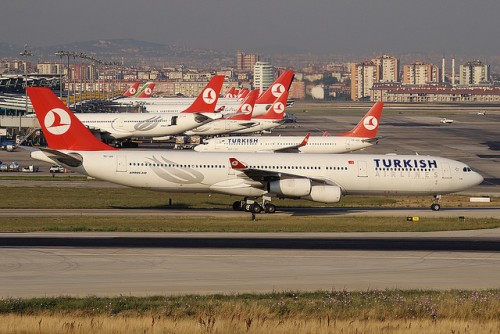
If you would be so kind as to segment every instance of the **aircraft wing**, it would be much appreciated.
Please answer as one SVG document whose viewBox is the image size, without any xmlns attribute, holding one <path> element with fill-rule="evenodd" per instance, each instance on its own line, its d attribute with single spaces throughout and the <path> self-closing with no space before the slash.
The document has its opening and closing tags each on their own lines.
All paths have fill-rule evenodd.
<svg viewBox="0 0 500 334">
<path fill-rule="evenodd" d="M 245 176 L 249 179 L 253 181 L 262 182 L 262 183 L 272 181 L 284 179 L 295 179 L 299 178 L 304 179 L 309 179 L 312 181 L 320 184 L 337 185 L 337 184 L 325 179 L 309 177 L 292 173 L 271 171 L 263 169 L 249 168 L 246 165 L 235 158 L 230 158 L 230 163 L 232 168 L 239 171 L 243 172 Z"/>
<path fill-rule="evenodd" d="M 307 145 L 310 135 L 310 133 L 307 133 L 302 142 L 297 145 L 290 146 L 284 147 L 274 150 L 274 152 L 283 153 L 297 153 L 299 152 L 299 148 L 304 146 Z"/>
</svg>

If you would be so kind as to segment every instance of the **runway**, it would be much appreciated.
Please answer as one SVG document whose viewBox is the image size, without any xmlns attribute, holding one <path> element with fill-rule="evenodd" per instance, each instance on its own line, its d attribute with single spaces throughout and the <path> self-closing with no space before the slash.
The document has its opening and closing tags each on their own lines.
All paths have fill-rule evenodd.
<svg viewBox="0 0 500 334">
<path fill-rule="evenodd" d="M 249 233 L 20 233 L 0 235 L 0 297 L 116 295 L 156 295 L 161 294 L 262 292 L 292 290 L 344 289 L 384 289 L 391 288 L 414 289 L 482 289 L 499 287 L 500 267 L 500 229 L 470 231 L 418 233 L 273 233 L 267 234 Z"/>
<path fill-rule="evenodd" d="M 272 216 L 358 216 L 381 217 L 405 217 L 414 216 L 430 218 L 500 218 L 500 207 L 477 207 L 475 208 L 444 208 L 439 211 L 433 211 L 428 208 L 278 208 L 278 211 Z M 34 217 L 91 216 L 126 217 L 141 216 L 170 217 L 209 217 L 242 218 L 247 219 L 251 213 L 239 211 L 215 209 L 0 209 L 0 217 Z"/>
</svg>

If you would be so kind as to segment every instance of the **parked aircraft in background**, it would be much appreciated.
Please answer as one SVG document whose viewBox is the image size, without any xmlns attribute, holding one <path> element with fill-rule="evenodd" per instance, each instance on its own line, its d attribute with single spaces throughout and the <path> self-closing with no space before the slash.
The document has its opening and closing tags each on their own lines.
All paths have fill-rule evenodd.
<svg viewBox="0 0 500 334">
<path fill-rule="evenodd" d="M 357 194 L 362 195 L 434 195 L 436 199 L 441 194 L 461 191 L 481 183 L 483 178 L 463 163 L 441 157 L 404 155 L 324 154 L 274 154 L 256 153 L 199 153 L 190 151 L 140 150 L 117 150 L 103 143 L 93 136 L 87 128 L 47 89 L 28 87 L 28 92 L 49 147 L 40 149 L 30 148 L 32 158 L 57 164 L 81 174 L 127 186 L 158 191 L 218 193 L 245 196 L 244 200 L 233 203 L 233 209 L 243 209 L 256 213 L 262 211 L 273 212 L 277 209 L 270 201 L 272 197 L 287 198 L 298 198 L 327 203 L 338 202 L 343 195 Z M 441 207 L 434 202 L 431 209 L 437 210 Z M 263 197 L 262 204 L 255 202 L 257 197 Z"/>
<path fill-rule="evenodd" d="M 176 114 L 161 114 L 153 115 L 145 113 L 94 113 L 76 114 L 74 115 L 100 139 L 124 139 L 134 137 L 158 137 L 179 134 L 219 118 L 220 114 L 215 114 L 214 110 L 224 78 L 223 76 L 214 76 L 191 106 L 180 113 Z M 57 111 L 51 113 L 53 127 L 66 124 L 70 120 L 62 117 L 70 111 L 61 103 L 56 104 L 57 97 L 48 89 L 39 93 L 44 95 L 44 100 L 48 100 L 52 104 L 57 106 Z"/>
<path fill-rule="evenodd" d="M 132 105 L 142 105 L 144 112 L 155 113 L 177 113 L 183 110 L 189 104 L 194 100 L 191 98 L 149 98 L 147 99 L 119 99 L 114 101 L 115 103 L 129 106 Z M 265 114 L 271 105 L 275 102 L 276 98 L 280 96 L 283 91 L 288 91 L 293 80 L 294 74 L 293 70 L 285 71 L 285 72 L 277 78 L 269 88 L 257 98 L 253 112 L 253 116 L 259 116 Z M 220 98 L 217 103 L 216 110 L 221 110 L 223 114 L 231 114 L 236 112 L 241 105 L 241 101 L 236 98 Z M 289 104 L 287 100 L 287 106 Z"/>
<path fill-rule="evenodd" d="M 375 144 L 378 142 L 377 131 L 379 126 L 384 103 L 382 102 L 377 102 L 351 131 L 335 136 L 331 136 L 309 137 L 309 133 L 306 137 L 294 136 L 243 136 L 221 137 L 206 139 L 200 144 L 193 148 L 199 152 L 250 152 L 317 153 L 346 153 L 366 148 Z M 206 125 L 207 126 L 216 122 L 213 122 Z"/>
<path fill-rule="evenodd" d="M 240 134 L 260 132 L 270 130 L 282 124 L 286 106 L 286 102 L 288 97 L 288 91 L 284 91 L 273 103 L 266 113 L 262 115 L 254 117 L 253 115 L 251 121 L 254 123 L 245 128 L 231 132 L 235 134 Z"/>
<path fill-rule="evenodd" d="M 236 114 L 227 117 L 220 118 L 211 122 L 185 132 L 186 135 L 216 135 L 228 133 L 253 126 L 256 123 L 250 119 L 252 119 L 252 113 L 259 90 L 253 90 L 241 105 Z"/>
</svg>

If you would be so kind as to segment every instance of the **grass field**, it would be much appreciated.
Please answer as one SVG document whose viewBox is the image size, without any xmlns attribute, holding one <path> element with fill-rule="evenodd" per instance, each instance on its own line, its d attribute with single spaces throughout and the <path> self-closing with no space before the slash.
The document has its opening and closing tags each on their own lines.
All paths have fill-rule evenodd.
<svg viewBox="0 0 500 334">
<path fill-rule="evenodd" d="M 132 332 L 139 333 L 288 333 L 296 332 L 309 333 L 497 333 L 500 329 L 500 290 L 468 291 L 407 291 L 395 290 L 354 292 L 342 290 L 338 291 L 300 292 L 285 292 L 265 294 L 162 296 L 141 298 L 124 296 L 112 298 L 66 298 L 0 299 L 0 332 L 17 333 L 71 333 L 75 332 L 114 333 Z"/>
<path fill-rule="evenodd" d="M 241 199 L 241 197 L 213 194 L 188 194 L 155 192 L 138 189 L 124 188 L 102 188 L 82 187 L 78 188 L 68 187 L 0 187 L 2 197 L 0 208 L 8 209 L 25 208 L 47 209 L 82 208 L 189 208 L 224 209 L 230 208 L 233 202 Z M 409 208 L 430 207 L 432 197 L 403 196 L 399 197 L 379 196 L 345 196 L 340 202 L 327 205 L 320 203 L 302 200 L 285 200 L 273 199 L 273 203 L 278 207 L 373 207 L 377 208 L 386 207 L 405 207 Z M 494 197 L 490 203 L 469 203 L 469 196 L 461 195 L 445 195 L 441 201 L 442 207 L 491 207 L 500 205 L 500 199 Z M 173 205 L 169 205 L 170 200 Z"/>
<path fill-rule="evenodd" d="M 405 217 L 385 217 L 309 216 L 257 215 L 257 221 L 251 221 L 251 214 L 242 212 L 234 217 L 211 217 L 212 209 L 229 209 L 230 204 L 240 197 L 211 194 L 180 194 L 158 193 L 137 189 L 115 188 L 29 187 L 0 187 L 0 191 L 5 195 L 0 203 L 2 209 L 111 209 L 116 208 L 127 209 L 177 209 L 181 208 L 208 209 L 205 217 L 164 217 L 160 216 L 130 217 L 81 216 L 37 217 L 6 217 L 0 221 L 0 231 L 9 232 L 54 231 L 66 231 L 179 232 L 349 232 L 434 231 L 475 229 L 500 227 L 500 219 L 472 218 L 460 222 L 458 218 L 421 218 L 419 222 L 407 222 Z M 327 207 L 370 207 L 374 208 L 395 207 L 428 207 L 429 199 L 421 197 L 368 197 L 352 196 Z M 458 195 L 444 196 L 443 207 L 494 206 L 498 205 L 498 198 L 493 198 L 491 203 L 468 203 L 468 196 Z M 278 207 L 324 207 L 322 203 L 294 200 L 273 200 Z"/>
</svg>

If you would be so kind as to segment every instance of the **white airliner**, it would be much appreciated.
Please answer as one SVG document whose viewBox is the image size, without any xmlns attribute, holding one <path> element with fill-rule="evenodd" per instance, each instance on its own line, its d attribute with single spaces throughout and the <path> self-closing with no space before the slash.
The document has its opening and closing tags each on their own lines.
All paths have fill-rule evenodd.
<svg viewBox="0 0 500 334">
<path fill-rule="evenodd" d="M 49 148 L 32 149 L 31 156 L 36 159 L 58 164 L 84 175 L 131 187 L 170 192 L 211 192 L 244 196 L 246 200 L 232 204 L 234 209 L 243 209 L 257 213 L 261 211 L 273 212 L 277 209 L 270 201 L 272 197 L 299 198 L 328 203 L 338 202 L 343 195 L 357 194 L 374 195 L 433 195 L 437 198 L 442 194 L 461 191 L 481 183 L 483 178 L 463 163 L 441 157 L 404 155 L 318 154 L 215 153 L 179 152 L 164 150 L 118 150 L 99 141 L 86 128 L 48 88 L 29 87 L 28 92 Z M 431 206 L 434 211 L 441 207 L 436 202 Z M 262 196 L 262 205 L 253 200 Z M 65 121 L 54 124 L 56 117 Z"/>
<path fill-rule="evenodd" d="M 200 126 L 185 132 L 186 135 L 215 135 L 228 133 L 253 126 L 256 122 L 251 121 L 253 109 L 256 101 L 259 90 L 254 90 L 248 94 L 246 99 L 241 105 L 235 114 L 228 117 L 220 118 L 209 123 Z"/>
<path fill-rule="evenodd" d="M 362 149 L 373 145 L 377 143 L 379 138 L 376 136 L 384 104 L 383 102 L 377 102 L 351 131 L 335 136 L 310 137 L 308 133 L 305 137 L 293 136 L 243 136 L 221 137 L 205 139 L 202 144 L 197 145 L 194 150 L 200 152 L 271 152 L 304 153 L 344 153 Z M 210 125 L 218 121 L 214 121 L 205 126 Z"/>
<path fill-rule="evenodd" d="M 288 70 L 279 76 L 268 89 L 257 98 L 253 112 L 253 116 L 257 116 L 265 114 L 269 108 L 282 93 L 289 90 L 294 77 L 294 71 Z M 176 113 L 182 111 L 186 105 L 192 102 L 192 98 L 149 98 L 147 99 L 132 99 L 137 103 L 141 104 L 145 112 L 152 113 Z M 235 113 L 240 106 L 242 102 L 240 99 L 230 98 L 220 98 L 216 106 L 216 110 L 221 110 L 222 114 L 228 114 Z M 120 99 L 116 101 L 117 104 L 118 102 L 126 99 Z"/>
<path fill-rule="evenodd" d="M 191 106 L 179 113 L 173 114 L 158 114 L 154 115 L 146 113 L 85 113 L 75 114 L 78 119 L 93 132 L 98 138 L 105 139 L 111 138 L 116 139 L 122 139 L 136 137 L 159 137 L 180 134 L 186 131 L 210 122 L 221 117 L 221 115 L 215 113 L 215 106 L 224 80 L 224 76 L 214 76 Z M 60 122 L 63 121 L 59 119 L 54 122 Z M 58 113 L 53 115 L 57 117 Z"/>
</svg>

